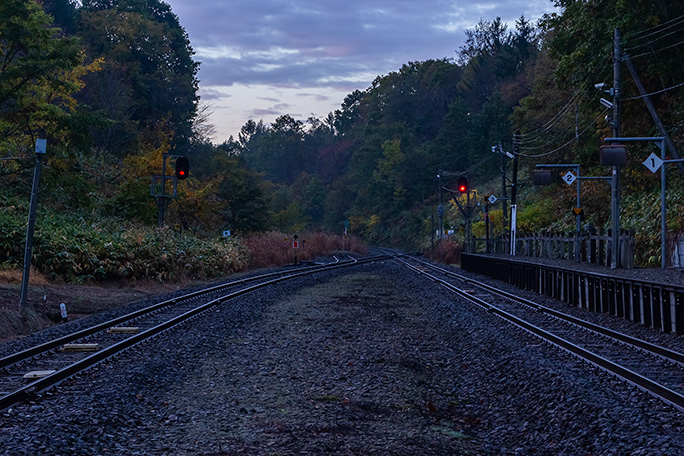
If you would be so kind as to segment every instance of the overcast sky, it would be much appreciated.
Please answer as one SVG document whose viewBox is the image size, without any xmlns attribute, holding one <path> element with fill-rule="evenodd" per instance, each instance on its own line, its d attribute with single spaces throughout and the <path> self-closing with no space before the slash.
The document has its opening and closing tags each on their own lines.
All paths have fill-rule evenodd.
<svg viewBox="0 0 684 456">
<path fill-rule="evenodd" d="M 165 0 L 177 15 L 188 34 L 197 59 L 200 63 L 200 98 L 213 106 L 211 121 L 216 127 L 215 144 L 236 135 L 248 119 L 263 120 L 269 125 L 278 115 L 289 114 L 302 121 L 313 115 L 320 118 L 339 108 L 345 96 L 355 89 L 367 89 L 375 77 L 399 70 L 405 62 L 454 57 L 465 40 L 465 29 L 473 29 L 480 19 L 490 21 L 499 16 L 513 31 L 515 22 L 521 15 L 534 22 L 545 13 L 553 11 L 552 0 L 320 0 L 316 2 L 299 0 Z"/>
</svg>

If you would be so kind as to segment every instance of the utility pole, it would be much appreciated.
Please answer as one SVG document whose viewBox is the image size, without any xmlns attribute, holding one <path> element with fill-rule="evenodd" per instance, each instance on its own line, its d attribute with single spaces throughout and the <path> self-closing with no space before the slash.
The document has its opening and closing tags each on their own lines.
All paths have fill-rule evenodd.
<svg viewBox="0 0 684 456">
<path fill-rule="evenodd" d="M 500 164 L 502 192 L 501 205 L 502 203 L 502 228 L 505 232 L 505 228 L 508 226 L 507 219 L 507 203 L 506 205 L 507 197 L 506 172 L 506 157 L 503 151 L 502 143 L 499 143 L 500 160 Z"/>
<path fill-rule="evenodd" d="M 162 175 L 152 175 L 151 194 L 155 199 L 158 209 L 158 227 L 163 226 L 164 220 L 164 214 L 172 199 L 177 196 L 177 187 L 179 179 L 183 179 L 187 178 L 188 162 L 184 156 L 178 155 L 172 155 L 162 151 Z M 167 158 L 176 158 L 176 174 L 172 176 L 167 176 L 166 172 L 167 164 Z M 184 160 L 183 175 L 179 174 L 179 160 Z M 171 189 L 167 189 L 167 185 L 166 181 L 170 179 Z"/>
<path fill-rule="evenodd" d="M 485 201 L 484 217 L 485 221 L 486 241 L 486 253 L 491 253 L 490 236 L 490 229 L 489 206 L 489 202 Z"/>
<path fill-rule="evenodd" d="M 27 298 L 30 274 L 30 269 L 31 263 L 33 238 L 35 225 L 36 211 L 41 173 L 42 165 L 42 159 L 45 155 L 46 151 L 46 139 L 37 139 L 35 147 L 35 163 L 34 174 L 30 204 L 27 229 L 21 290 L 20 301 L 20 308 L 23 312 L 27 306 Z"/>
<path fill-rule="evenodd" d="M 517 217 L 517 178 L 518 168 L 519 148 L 520 132 L 516 131 L 513 139 L 514 149 L 513 166 L 511 190 L 511 211 L 510 240 L 510 254 L 515 256 L 516 252 Z"/>
<path fill-rule="evenodd" d="M 170 197 L 166 193 L 166 162 L 168 154 L 162 152 L 163 163 L 162 167 L 161 184 L 161 194 L 156 196 L 155 197 L 158 208 L 158 226 L 161 227 L 163 226 L 164 218 L 165 211 L 170 203 Z M 175 187 L 174 189 L 174 197 L 175 195 Z"/>
<path fill-rule="evenodd" d="M 438 178 L 438 195 L 439 200 L 438 209 L 438 217 L 439 226 L 438 228 L 439 236 L 438 243 L 443 239 L 443 219 L 444 209 L 442 203 L 442 192 L 441 175 L 442 173 L 440 169 L 437 176 Z"/>
<path fill-rule="evenodd" d="M 611 187 L 612 199 L 611 217 L 612 225 L 612 230 L 611 269 L 616 269 L 620 264 L 619 259 L 620 247 L 619 249 L 620 229 L 620 170 L 619 165 L 613 165 Z M 621 50 L 621 44 L 620 31 L 617 27 L 614 31 L 614 46 L 613 65 L 614 71 L 613 94 L 613 116 L 612 120 L 613 138 L 619 138 L 620 134 L 620 94 L 621 89 L 620 84 L 621 76 L 620 72 Z"/>
</svg>

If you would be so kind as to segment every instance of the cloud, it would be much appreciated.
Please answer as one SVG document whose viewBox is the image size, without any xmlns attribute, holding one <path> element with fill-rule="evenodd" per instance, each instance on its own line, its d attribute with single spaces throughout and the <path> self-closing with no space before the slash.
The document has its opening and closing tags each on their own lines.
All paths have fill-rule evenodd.
<svg viewBox="0 0 684 456">
<path fill-rule="evenodd" d="M 308 97 L 314 99 L 318 101 L 326 101 L 330 100 L 330 97 L 326 95 L 319 94 L 313 93 L 298 93 L 297 96 L 300 97 Z"/>
<path fill-rule="evenodd" d="M 300 0 L 233 0 L 226 2 L 211 0 L 167 0 L 188 33 L 197 60 L 201 61 L 199 75 L 202 97 L 214 99 L 230 94 L 235 102 L 238 97 L 234 89 L 248 87 L 267 87 L 282 89 L 298 89 L 302 94 L 328 87 L 327 102 L 334 95 L 341 102 L 346 94 L 358 88 L 367 88 L 375 77 L 397 70 L 406 62 L 455 57 L 465 38 L 465 29 L 474 28 L 480 19 L 493 20 L 498 16 L 513 29 L 516 19 L 523 15 L 532 20 L 554 9 L 551 0 L 491 0 L 483 2 L 458 2 L 454 0 L 327 0 L 316 2 Z M 257 112 L 275 111 L 274 107 L 240 108 L 242 112 Z M 311 97 L 301 96 L 299 102 L 314 101 Z M 297 109 L 301 112 L 311 112 L 302 106 Z"/>
</svg>

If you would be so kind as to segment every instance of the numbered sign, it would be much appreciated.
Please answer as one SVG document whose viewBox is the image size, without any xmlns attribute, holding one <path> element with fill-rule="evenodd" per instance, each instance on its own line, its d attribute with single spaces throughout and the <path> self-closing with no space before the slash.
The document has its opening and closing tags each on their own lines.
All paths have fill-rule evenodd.
<svg viewBox="0 0 684 456">
<path fill-rule="evenodd" d="M 642 163 L 652 172 L 655 173 L 663 164 L 663 160 L 654 153 L 650 153 L 652 154 Z"/>
<path fill-rule="evenodd" d="M 575 182 L 575 180 L 578 178 L 570 171 L 569 171 L 563 176 L 563 180 L 569 185 L 570 185 Z"/>
</svg>

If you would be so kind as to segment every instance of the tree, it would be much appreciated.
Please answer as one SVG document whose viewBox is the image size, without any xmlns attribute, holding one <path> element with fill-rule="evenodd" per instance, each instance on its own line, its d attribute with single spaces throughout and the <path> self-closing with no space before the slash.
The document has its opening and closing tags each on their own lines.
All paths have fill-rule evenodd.
<svg viewBox="0 0 684 456">
<path fill-rule="evenodd" d="M 479 57 L 488 57 L 497 55 L 504 47 L 510 45 L 512 40 L 512 36 L 507 30 L 507 26 L 502 21 L 500 17 L 498 17 L 491 22 L 483 19 L 480 20 L 474 29 L 468 29 L 465 31 L 466 37 L 465 43 L 459 49 L 459 63 L 463 65 Z"/>
<path fill-rule="evenodd" d="M 193 60 L 193 52 L 186 33 L 167 4 L 159 0 L 85 0 L 80 11 L 79 33 L 91 58 L 103 56 L 106 62 L 101 73 L 90 78 L 90 89 L 83 93 L 82 100 L 95 109 L 100 109 L 110 117 L 116 130 L 124 132 L 123 138 L 135 135 L 139 137 L 163 124 L 168 124 L 174 134 L 172 148 L 181 152 L 188 148 L 193 136 L 193 120 L 197 114 L 198 88 L 197 74 L 199 63 Z M 116 136 L 100 131 L 98 148 L 114 151 L 116 144 L 109 141 Z M 113 90 L 121 94 L 121 98 L 115 99 L 104 95 Z"/>
<path fill-rule="evenodd" d="M 61 36 L 60 30 L 51 26 L 53 20 L 32 0 L 3 0 L 0 5 L 0 142 L 19 144 L 26 141 L 32 143 L 38 130 L 54 135 L 62 135 L 66 116 L 76 108 L 72 95 L 82 88 L 81 77 L 90 70 L 95 70 L 97 65 L 88 68 L 82 66 L 83 56 L 76 39 Z"/>
</svg>

